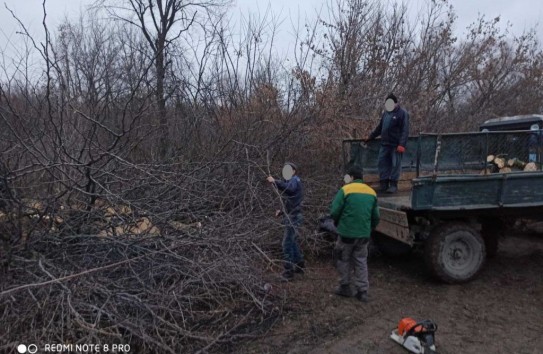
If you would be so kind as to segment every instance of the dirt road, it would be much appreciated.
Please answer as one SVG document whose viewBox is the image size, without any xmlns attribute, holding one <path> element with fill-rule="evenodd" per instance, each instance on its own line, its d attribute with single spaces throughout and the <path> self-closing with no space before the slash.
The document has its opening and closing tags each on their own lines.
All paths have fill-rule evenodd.
<svg viewBox="0 0 543 354">
<path fill-rule="evenodd" d="M 264 353 L 407 353 L 404 349 L 389 339 L 390 332 L 401 318 L 408 316 L 418 319 L 433 319 L 438 325 L 436 336 L 438 353 L 524 353 L 528 354 L 543 353 L 543 238 L 514 237 L 504 240 L 500 245 L 500 251 L 496 258 L 488 260 L 487 265 L 477 279 L 465 285 L 445 285 L 432 280 L 425 271 L 422 256 L 414 254 L 402 259 L 392 259 L 380 256 L 370 260 L 370 302 L 364 305 L 353 299 L 341 298 L 331 294 L 338 278 L 330 262 L 310 264 L 306 276 L 286 285 L 274 284 L 274 291 L 288 291 L 290 311 L 268 334 L 238 349 L 243 352 Z"/>
</svg>

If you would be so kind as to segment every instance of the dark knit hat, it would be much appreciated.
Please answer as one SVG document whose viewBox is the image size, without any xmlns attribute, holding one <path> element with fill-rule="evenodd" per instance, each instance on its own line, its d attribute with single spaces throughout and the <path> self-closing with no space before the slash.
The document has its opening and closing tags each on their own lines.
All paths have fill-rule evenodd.
<svg viewBox="0 0 543 354">
<path fill-rule="evenodd" d="M 362 179 L 363 175 L 363 171 L 361 167 L 354 165 L 350 167 L 348 171 L 348 174 L 354 178 L 352 179 Z"/>
<path fill-rule="evenodd" d="M 392 93 L 391 93 L 386 97 L 385 101 L 389 99 L 391 99 L 395 102 L 393 103 L 398 103 L 398 100 L 396 96 Z"/>
<path fill-rule="evenodd" d="M 291 162 L 285 162 L 284 165 L 290 165 L 294 170 L 298 171 L 298 169 L 296 165 L 297 164 L 295 164 Z"/>
</svg>

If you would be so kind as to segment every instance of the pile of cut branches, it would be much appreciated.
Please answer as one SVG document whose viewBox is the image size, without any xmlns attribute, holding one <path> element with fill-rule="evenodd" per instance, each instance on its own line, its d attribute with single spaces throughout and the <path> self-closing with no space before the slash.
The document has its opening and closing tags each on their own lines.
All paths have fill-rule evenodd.
<svg viewBox="0 0 543 354">
<path fill-rule="evenodd" d="M 266 291 L 259 264 L 261 256 L 251 240 L 238 230 L 218 227 L 209 232 L 183 233 L 135 238 L 126 236 L 104 237 L 88 235 L 61 236 L 57 234 L 49 234 L 27 246 L 30 251 L 15 252 L 10 265 L 9 281 L 3 282 L 0 292 L 1 320 L 4 324 L 0 340 L 3 350 L 14 348 L 21 339 L 34 343 L 118 343 L 129 344 L 135 352 L 191 352 L 219 345 L 229 345 L 241 338 L 253 335 L 267 326 L 280 312 L 279 298 Z"/>
<path fill-rule="evenodd" d="M 23 339 L 29 343 L 65 343 L 130 344 L 133 353 L 171 353 L 208 351 L 234 344 L 241 339 L 260 334 L 270 326 L 282 311 L 284 295 L 268 284 L 271 275 L 281 267 L 280 250 L 281 223 L 269 217 L 274 213 L 269 207 L 276 197 L 263 182 L 265 175 L 253 167 L 245 165 L 246 175 L 234 181 L 208 171 L 220 171 L 221 165 L 200 167 L 201 174 L 180 169 L 170 172 L 151 167 L 142 173 L 132 172 L 131 188 L 125 191 L 106 190 L 89 204 L 62 201 L 63 208 L 37 207 L 35 212 L 39 220 L 61 220 L 54 228 L 46 222 L 40 222 L 41 227 L 32 229 L 24 240 L 15 237 L 9 241 L 9 266 L 0 277 L 0 321 L 4 324 L 0 336 L 0 351 L 11 350 Z M 154 226 L 143 231 L 125 225 L 141 226 L 141 219 Z M 125 230 L 124 232 L 102 233 L 101 230 Z M 191 171 L 199 170 L 191 165 Z"/>
</svg>

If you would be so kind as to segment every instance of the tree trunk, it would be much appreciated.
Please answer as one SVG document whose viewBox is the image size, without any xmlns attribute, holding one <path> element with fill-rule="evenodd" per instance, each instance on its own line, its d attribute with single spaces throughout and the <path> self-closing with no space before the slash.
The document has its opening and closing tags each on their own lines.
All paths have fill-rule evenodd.
<svg viewBox="0 0 543 354">
<path fill-rule="evenodd" d="M 166 111 L 166 102 L 164 90 L 165 73 L 166 69 L 165 64 L 165 50 L 163 41 L 159 40 L 158 43 L 156 57 L 156 77 L 157 83 L 156 94 L 159 117 L 159 127 L 158 131 L 159 135 L 159 155 L 160 159 L 165 159 L 167 154 L 168 142 L 167 114 Z"/>
</svg>

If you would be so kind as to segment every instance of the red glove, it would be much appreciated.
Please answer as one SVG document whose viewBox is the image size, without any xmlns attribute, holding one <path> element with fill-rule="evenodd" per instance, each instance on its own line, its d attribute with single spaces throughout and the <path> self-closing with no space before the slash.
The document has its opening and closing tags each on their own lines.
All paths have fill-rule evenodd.
<svg viewBox="0 0 543 354">
<path fill-rule="evenodd" d="M 404 149 L 406 148 L 400 145 L 398 145 L 397 148 L 397 152 L 400 153 L 404 153 L 406 149 Z"/>
</svg>

